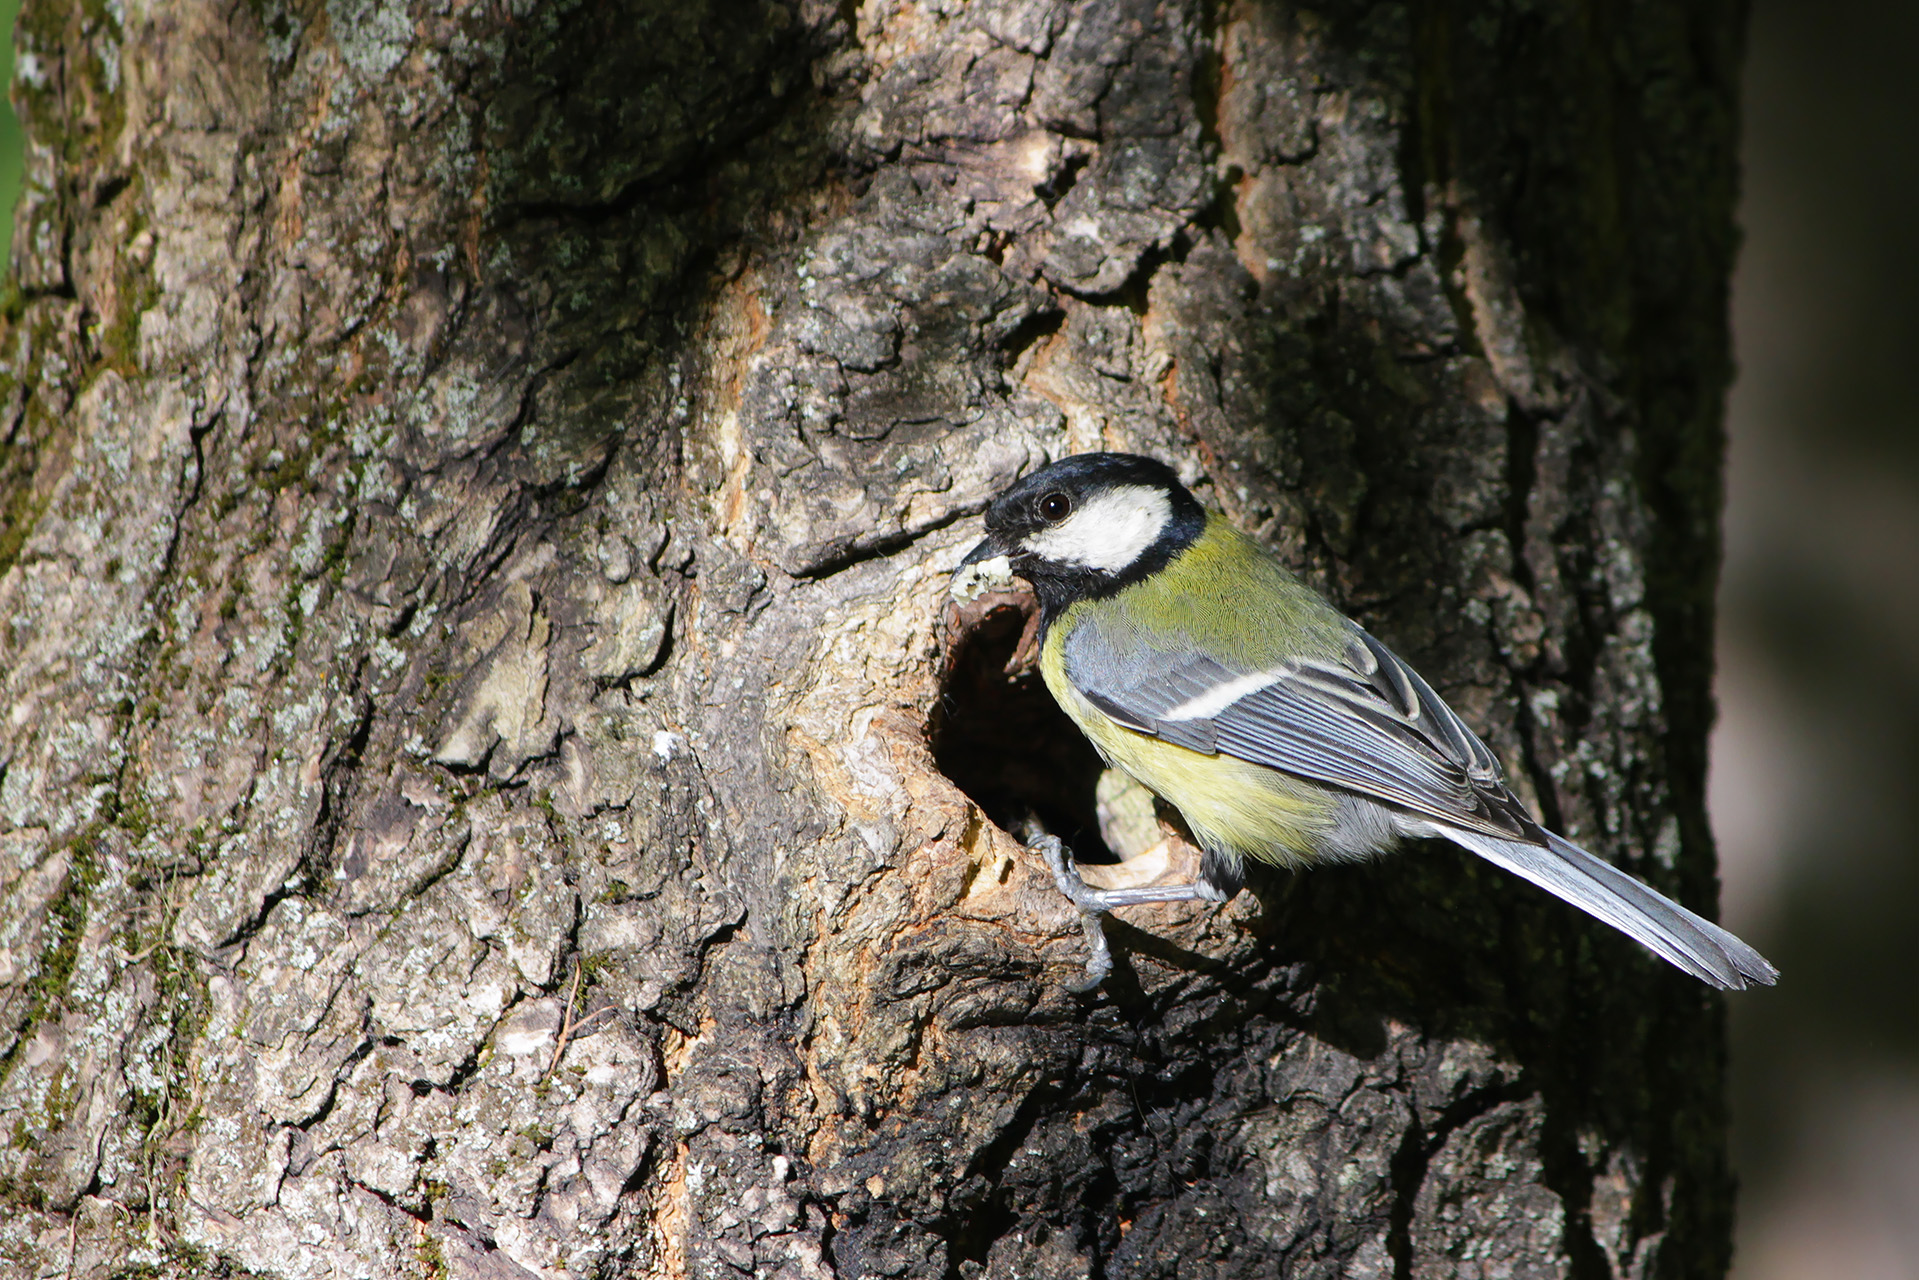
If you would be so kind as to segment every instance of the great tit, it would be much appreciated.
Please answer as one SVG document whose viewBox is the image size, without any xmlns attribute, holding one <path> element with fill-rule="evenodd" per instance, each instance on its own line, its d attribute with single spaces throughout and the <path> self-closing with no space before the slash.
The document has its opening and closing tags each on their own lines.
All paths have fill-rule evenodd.
<svg viewBox="0 0 1919 1280">
<path fill-rule="evenodd" d="M 968 579 L 1018 576 L 1031 583 L 1041 608 L 1041 673 L 1052 696 L 1104 757 L 1177 809 L 1203 851 L 1198 876 L 1191 884 L 1104 889 L 1087 886 L 1055 836 L 1037 841 L 1061 891 L 1081 910 L 1092 950 L 1086 986 L 1098 985 L 1111 967 L 1098 916 L 1122 905 L 1187 900 L 1225 901 L 1242 888 L 1246 858 L 1292 868 L 1389 852 L 1405 838 L 1443 837 L 1549 891 L 1628 935 L 1677 967 L 1722 989 L 1774 983 L 1778 971 L 1748 944 L 1540 825 L 1505 784 L 1499 761 L 1418 674 L 1221 516 L 1204 509 L 1167 466 L 1143 456 L 1088 452 L 1045 466 L 996 497 L 985 514 L 986 537 L 962 561 Z"/>
</svg>

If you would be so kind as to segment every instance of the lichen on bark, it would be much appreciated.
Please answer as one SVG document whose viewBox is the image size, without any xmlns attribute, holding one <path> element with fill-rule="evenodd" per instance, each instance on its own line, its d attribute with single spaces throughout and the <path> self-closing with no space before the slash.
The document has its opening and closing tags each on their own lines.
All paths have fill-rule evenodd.
<svg viewBox="0 0 1919 1280">
<path fill-rule="evenodd" d="M 1058 795 L 1052 821 L 1086 821 L 1098 766 L 1008 660 L 1019 617 L 956 635 L 943 589 L 989 496 L 1045 458 L 1098 446 L 1153 452 L 1419 665 L 1497 748 L 1545 818 L 1697 906 L 1712 896 L 1701 787 L 1739 10 L 1705 0 L 1652 13 L 1461 5 L 1095 2 L 464 4 L 441 0 L 77 7 L 29 0 L 19 31 L 30 168 L 0 349 L 0 683 L 0 1265 L 23 1274 L 898 1275 L 1702 1275 L 1724 1270 L 1729 1214 L 1717 1001 L 1566 910 L 1436 847 L 1379 866 L 1264 876 L 1226 909 L 1138 909 L 1113 926 L 1122 967 L 1101 996 L 1070 995 L 1079 928 L 999 819 L 996 786 Z"/>
</svg>

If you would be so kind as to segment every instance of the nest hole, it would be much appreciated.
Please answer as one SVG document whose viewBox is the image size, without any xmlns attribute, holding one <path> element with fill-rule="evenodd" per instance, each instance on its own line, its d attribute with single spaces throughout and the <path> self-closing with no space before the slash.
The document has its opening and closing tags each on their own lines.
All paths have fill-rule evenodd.
<svg viewBox="0 0 1919 1280">
<path fill-rule="evenodd" d="M 997 592 L 949 610 L 940 695 L 929 731 L 935 763 L 998 827 L 1028 841 L 1040 834 L 1056 834 L 1082 863 L 1117 861 L 1102 836 L 1097 792 L 1104 765 L 1097 752 L 1054 701 L 1038 669 L 1038 605 L 1028 593 Z"/>
</svg>

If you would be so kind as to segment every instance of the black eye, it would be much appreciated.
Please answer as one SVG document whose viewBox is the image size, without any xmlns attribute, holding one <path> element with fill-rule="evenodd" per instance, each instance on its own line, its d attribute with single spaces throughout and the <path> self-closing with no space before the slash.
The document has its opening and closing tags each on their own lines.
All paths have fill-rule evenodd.
<svg viewBox="0 0 1919 1280">
<path fill-rule="evenodd" d="M 1073 509 L 1073 503 L 1070 496 L 1062 492 L 1055 492 L 1045 495 L 1038 504 L 1038 512 L 1046 521 L 1055 523 L 1065 518 Z"/>
</svg>

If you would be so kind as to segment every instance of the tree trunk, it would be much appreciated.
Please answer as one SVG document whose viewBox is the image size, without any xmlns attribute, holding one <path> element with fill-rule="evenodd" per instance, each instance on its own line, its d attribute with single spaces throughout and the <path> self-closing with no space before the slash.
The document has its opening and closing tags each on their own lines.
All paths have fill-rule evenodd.
<svg viewBox="0 0 1919 1280">
<path fill-rule="evenodd" d="M 1094 857 L 1097 762 L 1015 663 L 1018 607 L 957 613 L 944 587 L 991 494 L 1045 458 L 1101 446 L 1156 453 L 1423 670 L 1490 741 L 1546 820 L 1698 908 L 1715 894 L 1702 794 L 1741 5 L 1211 4 L 1122 0 L 563 2 L 27 3 L 15 91 L 31 140 L 6 324 L 0 547 L 0 1273 L 549 1276 L 1711 1276 L 1726 1267 L 1731 1189 L 1723 1148 L 1721 1007 L 1714 995 L 1544 895 L 1439 845 L 1378 865 L 1263 875 L 1224 909 L 1135 908 L 1111 928 L 1120 968 L 1101 993 L 1072 995 L 1083 941 L 1042 867 L 1001 828 L 1024 805 Z"/>
</svg>

